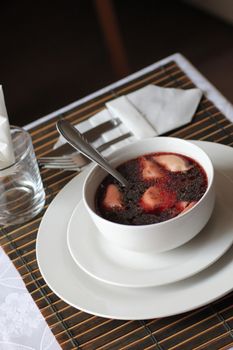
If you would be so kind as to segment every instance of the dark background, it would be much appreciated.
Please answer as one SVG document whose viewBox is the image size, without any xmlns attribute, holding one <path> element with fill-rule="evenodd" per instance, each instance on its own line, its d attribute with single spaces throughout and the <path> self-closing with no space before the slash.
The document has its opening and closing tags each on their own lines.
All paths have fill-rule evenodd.
<svg viewBox="0 0 233 350">
<path fill-rule="evenodd" d="M 9 116 L 11 124 L 23 125 L 53 111 L 119 79 L 122 75 L 114 70 L 109 57 L 109 50 L 106 44 L 97 13 L 95 1 L 87 0 L 77 0 L 75 1 L 51 2 L 13 1 L 1 3 L 0 34 L 1 38 L 0 65 L 0 82 L 3 86 Z M 176 52 L 180 52 L 186 56 L 227 98 L 233 102 L 233 26 L 232 26 L 181 1 L 175 0 L 145 0 L 141 1 L 129 0 L 114 0 L 113 4 L 126 54 L 126 58 L 129 64 L 129 72 L 134 72 L 167 56 Z"/>
</svg>

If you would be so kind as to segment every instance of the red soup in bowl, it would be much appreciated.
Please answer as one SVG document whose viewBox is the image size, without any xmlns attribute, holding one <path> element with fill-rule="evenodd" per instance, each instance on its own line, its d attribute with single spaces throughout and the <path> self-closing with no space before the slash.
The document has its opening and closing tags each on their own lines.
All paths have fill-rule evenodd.
<svg viewBox="0 0 233 350">
<path fill-rule="evenodd" d="M 185 212 L 190 209 L 199 201 L 206 191 L 208 183 L 206 172 L 198 162 L 191 158 L 178 153 L 164 152 L 155 152 L 138 157 L 127 161 L 117 167 L 118 171 L 129 181 L 130 185 L 128 188 L 122 186 L 110 175 L 104 178 L 97 190 L 95 200 L 96 212 L 102 217 L 116 223 L 128 225 L 144 225 L 157 223 L 165 221 L 175 217 Z"/>
</svg>

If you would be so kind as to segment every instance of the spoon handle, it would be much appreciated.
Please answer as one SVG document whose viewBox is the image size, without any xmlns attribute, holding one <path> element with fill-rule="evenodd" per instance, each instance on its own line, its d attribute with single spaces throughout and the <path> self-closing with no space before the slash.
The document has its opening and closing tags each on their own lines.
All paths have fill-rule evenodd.
<svg viewBox="0 0 233 350">
<path fill-rule="evenodd" d="M 92 147 L 81 133 L 70 123 L 64 119 L 60 119 L 57 123 L 57 128 L 60 134 L 66 139 L 68 143 L 87 157 L 91 160 L 95 162 L 115 178 L 124 186 L 128 186 L 128 182 L 116 169 L 112 168 L 108 162 L 96 149 Z"/>
</svg>

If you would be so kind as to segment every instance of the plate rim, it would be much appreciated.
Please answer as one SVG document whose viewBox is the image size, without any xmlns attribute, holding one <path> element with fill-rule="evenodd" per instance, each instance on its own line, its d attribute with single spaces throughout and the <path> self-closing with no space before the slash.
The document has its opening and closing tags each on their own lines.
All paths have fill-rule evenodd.
<svg viewBox="0 0 233 350">
<path fill-rule="evenodd" d="M 233 235 L 231 238 L 230 236 L 226 238 L 222 238 L 222 245 L 224 245 L 221 251 L 212 253 L 213 257 L 208 259 L 208 262 L 204 262 L 201 266 L 195 268 L 190 272 L 183 273 L 177 277 L 168 280 L 168 277 L 160 283 L 152 282 L 146 282 L 137 284 L 132 282 L 128 284 L 122 282 L 111 279 L 109 281 L 106 277 L 94 273 L 93 271 L 88 269 L 89 267 L 85 263 L 81 257 L 81 261 L 77 258 L 78 250 L 74 251 L 71 246 L 71 241 L 74 234 L 70 226 L 73 225 L 73 220 L 77 220 L 74 217 L 76 216 L 78 211 L 84 209 L 87 215 L 89 213 L 86 211 L 82 198 L 77 204 L 73 210 L 67 226 L 67 233 L 66 233 L 68 249 L 72 258 L 79 267 L 81 269 L 86 273 L 100 282 L 109 284 L 115 286 L 119 287 L 132 288 L 143 288 L 156 287 L 178 282 L 187 278 L 191 277 L 212 265 L 226 253 L 228 249 L 232 246 L 233 242 Z M 192 247 L 192 243 L 194 240 L 199 241 L 199 247 L 202 243 L 201 239 L 199 235 L 204 230 L 201 230 L 196 237 L 188 242 L 183 246 L 175 248 L 173 251 L 177 251 L 181 249 L 185 246 Z M 170 274 L 172 273 L 175 277 L 177 267 L 175 266 L 174 268 L 165 266 L 164 268 L 171 270 Z M 90 229 L 86 229 L 84 228 L 81 234 L 89 235 L 89 240 L 91 240 Z M 81 244 L 79 250 L 84 248 L 82 239 L 78 239 L 77 243 Z M 104 242 L 105 239 L 100 236 L 100 239 L 96 238 L 95 242 L 99 240 L 103 242 L 107 247 L 107 242 Z M 197 261 L 200 256 L 195 256 L 191 255 L 192 263 L 193 266 L 193 258 Z M 91 221 L 91 217 L 85 219 L 89 220 L 90 224 L 94 229 L 95 224 Z M 186 262 L 188 263 L 188 267 L 184 265 L 186 270 L 190 268 L 190 260 Z M 216 203 L 218 198 L 218 192 L 221 189 L 216 189 Z M 179 268 L 181 264 L 185 264 L 185 260 L 179 263 Z M 138 272 L 140 273 L 140 278 L 144 278 L 141 272 Z M 205 242 L 205 252 L 207 251 L 207 247 Z M 101 256 L 101 251 L 96 254 Z M 214 236 L 216 237 L 217 233 L 215 230 Z M 216 252 L 216 244 L 213 243 Z M 111 273 L 114 274 L 114 266 Z M 93 254 L 93 249 L 91 249 L 90 253 Z M 225 176 L 219 173 L 216 171 L 220 176 Z M 225 216 L 230 216 L 227 212 Z M 76 235 L 81 235 L 78 231 Z M 169 255 L 169 251 L 164 253 Z M 215 203 L 215 209 L 218 204 Z M 152 269 L 151 273 L 153 273 L 154 269 Z M 124 280 L 128 280 L 125 277 Z M 129 270 L 128 274 L 131 272 Z M 98 231 L 98 228 L 95 229 Z M 82 207 L 82 209 L 78 208 Z"/>
</svg>

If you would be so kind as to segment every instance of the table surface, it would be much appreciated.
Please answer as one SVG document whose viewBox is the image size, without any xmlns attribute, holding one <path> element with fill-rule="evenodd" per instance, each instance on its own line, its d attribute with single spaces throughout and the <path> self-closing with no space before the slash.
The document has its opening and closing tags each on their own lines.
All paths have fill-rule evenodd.
<svg viewBox="0 0 233 350">
<path fill-rule="evenodd" d="M 0 248 L 0 342 L 0 350 L 21 349 L 53 350 L 60 349 L 60 347 L 26 288 L 18 272 L 4 251 Z M 203 90 L 206 95 L 224 114 L 229 120 L 233 121 L 233 107 L 216 88 L 212 85 L 180 54 L 174 54 L 122 80 L 92 94 L 67 106 L 26 126 L 24 127 L 29 130 L 43 122 L 49 120 L 82 104 L 112 89 L 120 86 L 126 82 L 130 82 L 144 74 L 149 72 L 162 65 L 171 61 L 176 61 L 183 70 L 199 88 Z"/>
</svg>

